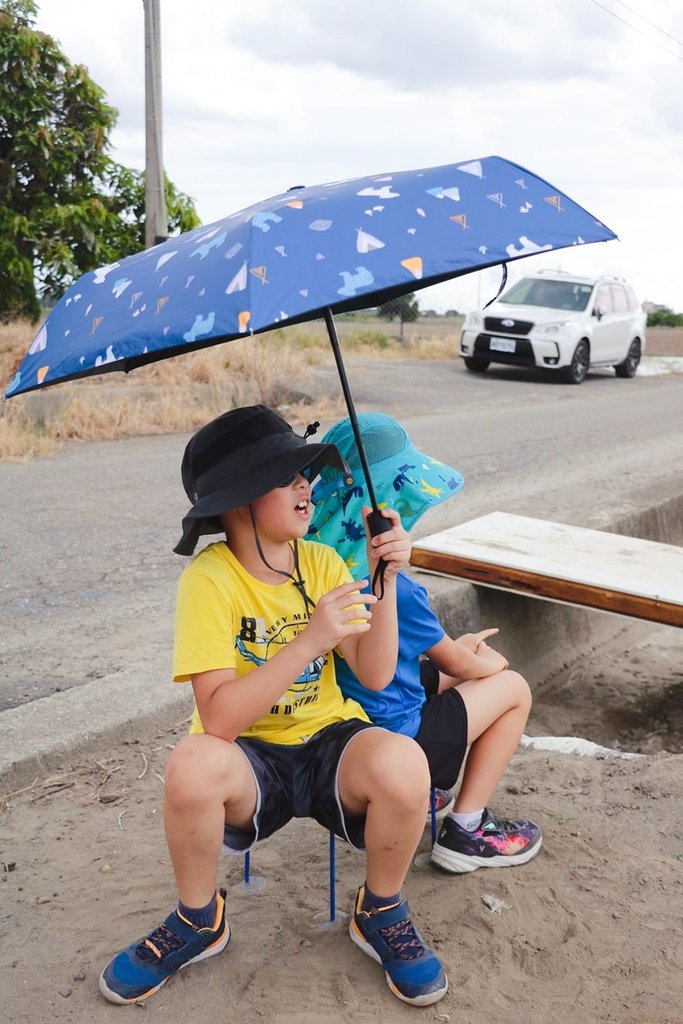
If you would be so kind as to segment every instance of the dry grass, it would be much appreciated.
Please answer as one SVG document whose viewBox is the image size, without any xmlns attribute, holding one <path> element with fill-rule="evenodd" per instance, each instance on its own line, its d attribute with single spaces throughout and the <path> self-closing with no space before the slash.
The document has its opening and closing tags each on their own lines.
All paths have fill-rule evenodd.
<svg viewBox="0 0 683 1024">
<path fill-rule="evenodd" d="M 305 393 L 314 366 L 333 360 L 324 324 L 319 322 L 291 327 L 182 355 L 142 367 L 130 374 L 108 373 L 53 387 L 5 402 L 0 410 L 0 460 L 20 460 L 48 454 L 67 442 L 191 431 L 228 408 L 260 402 L 283 411 L 294 425 L 304 425 L 314 419 L 335 419 L 345 414 L 343 398 L 326 396 L 312 400 Z M 405 325 L 403 343 L 398 342 L 399 324 L 387 324 L 370 317 L 367 321 L 340 321 L 337 326 L 344 352 L 376 358 L 450 358 L 456 356 L 459 324 L 435 321 Z M 0 326 L 0 383 L 4 388 L 15 373 L 38 328 L 24 321 Z"/>
</svg>

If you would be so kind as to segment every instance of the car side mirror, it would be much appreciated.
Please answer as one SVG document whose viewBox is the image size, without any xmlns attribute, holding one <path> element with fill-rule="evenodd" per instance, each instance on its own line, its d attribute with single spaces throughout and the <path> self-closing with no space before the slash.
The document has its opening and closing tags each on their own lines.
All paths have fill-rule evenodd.
<svg viewBox="0 0 683 1024">
<path fill-rule="evenodd" d="M 596 305 L 593 309 L 592 314 L 594 316 L 600 321 L 605 314 L 606 311 L 604 307 L 600 305 Z"/>
</svg>

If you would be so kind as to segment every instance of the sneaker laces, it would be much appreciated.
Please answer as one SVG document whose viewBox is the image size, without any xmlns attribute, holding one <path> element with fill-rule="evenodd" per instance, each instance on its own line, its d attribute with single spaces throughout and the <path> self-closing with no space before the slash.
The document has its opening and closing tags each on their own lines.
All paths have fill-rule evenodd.
<svg viewBox="0 0 683 1024">
<path fill-rule="evenodd" d="M 417 934 L 409 918 L 405 919 L 395 924 L 379 929 L 379 933 L 392 951 L 402 960 L 410 961 L 418 958 L 424 953 L 424 947 Z"/>
<path fill-rule="evenodd" d="M 136 953 L 142 960 L 147 962 L 160 961 L 173 952 L 179 949 L 185 944 L 184 940 L 169 929 L 167 925 L 162 924 L 147 936 L 136 948 Z"/>
</svg>

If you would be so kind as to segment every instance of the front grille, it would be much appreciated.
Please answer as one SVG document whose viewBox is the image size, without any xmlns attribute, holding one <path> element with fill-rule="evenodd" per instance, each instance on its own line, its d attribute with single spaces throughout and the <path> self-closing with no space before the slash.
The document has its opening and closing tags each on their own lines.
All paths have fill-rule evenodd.
<svg viewBox="0 0 683 1024">
<path fill-rule="evenodd" d="M 533 326 L 533 322 L 515 320 L 511 317 L 502 318 L 494 317 L 486 317 L 484 321 L 485 330 L 492 333 L 499 333 L 518 336 L 523 335 L 527 335 Z M 513 321 L 513 326 L 503 325 L 503 320 L 509 320 Z"/>
</svg>

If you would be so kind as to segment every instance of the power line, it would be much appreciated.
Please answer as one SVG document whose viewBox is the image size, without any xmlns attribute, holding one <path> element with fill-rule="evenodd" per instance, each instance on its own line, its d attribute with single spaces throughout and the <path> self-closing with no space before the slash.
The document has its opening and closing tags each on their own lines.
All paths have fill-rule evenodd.
<svg viewBox="0 0 683 1024">
<path fill-rule="evenodd" d="M 615 0 L 619 4 L 648 24 L 657 31 L 673 41 L 679 46 L 683 47 L 683 42 L 682 42 L 674 36 L 651 21 L 639 12 L 621 0 Z"/>
<path fill-rule="evenodd" d="M 683 56 L 675 53 L 666 46 L 642 32 L 637 27 L 608 8 L 597 0 L 591 0 L 591 2 L 613 17 L 621 22 L 652 44 L 657 46 L 671 56 L 683 62 Z M 679 41 L 671 37 L 674 41 L 680 45 Z M 665 30 L 657 29 L 662 32 Z M 621 0 L 616 1 L 621 3 Z"/>
</svg>

